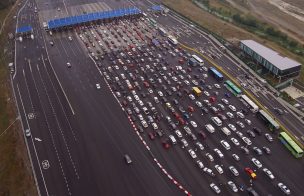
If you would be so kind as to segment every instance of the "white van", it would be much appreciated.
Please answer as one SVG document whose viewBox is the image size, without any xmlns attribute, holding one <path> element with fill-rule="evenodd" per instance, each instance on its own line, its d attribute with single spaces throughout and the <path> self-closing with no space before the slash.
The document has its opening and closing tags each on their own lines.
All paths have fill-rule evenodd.
<svg viewBox="0 0 304 196">
<path fill-rule="evenodd" d="M 176 144 L 177 142 L 174 136 L 173 135 L 169 135 L 170 141 L 171 139 L 172 144 Z"/>
<path fill-rule="evenodd" d="M 212 117 L 211 120 L 218 126 L 222 126 L 222 121 L 217 117 Z"/>
<path fill-rule="evenodd" d="M 214 133 L 215 132 L 215 128 L 210 124 L 206 124 L 205 126 L 207 130 L 211 133 Z"/>
<path fill-rule="evenodd" d="M 231 131 L 226 127 L 222 127 L 221 129 L 223 133 L 227 136 L 231 135 Z"/>
</svg>

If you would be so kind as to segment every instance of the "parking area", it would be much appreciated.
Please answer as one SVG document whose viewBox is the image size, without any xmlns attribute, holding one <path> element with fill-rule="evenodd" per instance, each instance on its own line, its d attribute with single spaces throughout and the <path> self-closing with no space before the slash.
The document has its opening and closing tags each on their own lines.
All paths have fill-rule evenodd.
<svg viewBox="0 0 304 196">
<path fill-rule="evenodd" d="M 246 190 L 254 192 L 254 188 L 258 188 L 259 192 L 268 193 L 276 189 L 286 190 L 278 186 L 280 179 L 275 178 L 276 174 L 271 168 L 273 139 L 263 122 L 241 102 L 239 98 L 235 96 L 225 87 L 224 80 L 219 80 L 210 73 L 210 66 L 207 62 L 193 65 L 188 63 L 193 54 L 169 42 L 167 38 L 161 35 L 151 20 L 142 17 L 138 19 L 114 21 L 110 23 L 78 28 L 76 31 L 79 39 L 90 55 L 94 58 L 115 95 L 124 108 L 126 113 L 136 125 L 138 130 L 152 149 L 162 154 L 173 153 L 176 148 L 182 149 L 185 159 L 193 164 L 207 181 L 209 186 L 216 194 L 224 190 L 232 193 Z M 272 184 L 267 189 L 263 190 L 264 183 Z M 96 83 L 96 89 L 102 91 L 100 85 Z M 257 176 L 263 176 L 263 180 L 256 180 Z"/>
</svg>

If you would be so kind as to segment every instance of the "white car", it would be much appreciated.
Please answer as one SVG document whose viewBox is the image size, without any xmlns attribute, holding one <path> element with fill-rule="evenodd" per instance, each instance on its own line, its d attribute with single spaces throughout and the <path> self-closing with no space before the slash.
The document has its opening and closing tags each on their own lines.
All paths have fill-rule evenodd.
<svg viewBox="0 0 304 196">
<path fill-rule="evenodd" d="M 236 127 L 232 124 L 228 124 L 228 126 L 232 131 L 236 131 Z"/>
<path fill-rule="evenodd" d="M 99 83 L 97 83 L 96 86 L 97 89 L 100 89 L 101 87 Z"/>
<path fill-rule="evenodd" d="M 199 101 L 197 101 L 195 102 L 198 107 L 201 108 L 203 106 L 201 102 Z"/>
<path fill-rule="evenodd" d="M 192 83 L 197 86 L 198 84 L 199 83 L 195 80 L 192 80 Z"/>
<path fill-rule="evenodd" d="M 219 194 L 221 191 L 218 186 L 213 183 L 211 183 L 210 186 L 213 191 L 217 194 Z"/>
<path fill-rule="evenodd" d="M 235 183 L 231 181 L 228 181 L 227 183 L 229 187 L 230 187 L 233 192 L 238 192 L 238 189 Z"/>
<path fill-rule="evenodd" d="M 192 121 L 190 121 L 190 124 L 195 128 L 197 128 L 197 126 L 196 122 Z"/>
<path fill-rule="evenodd" d="M 224 171 L 223 170 L 221 166 L 217 165 L 215 165 L 215 169 L 217 170 L 219 174 L 223 174 Z"/>
<path fill-rule="evenodd" d="M 159 101 L 158 97 L 154 97 L 154 99 L 155 103 L 159 103 Z"/>
<path fill-rule="evenodd" d="M 218 149 L 216 149 L 218 148 L 214 149 L 214 152 L 218 153 L 217 154 L 220 158 L 224 158 L 224 156 L 222 152 Z"/>
<path fill-rule="evenodd" d="M 26 129 L 25 132 L 26 137 L 30 137 L 31 135 L 30 129 Z"/>
<path fill-rule="evenodd" d="M 183 138 L 182 140 L 181 138 L 181 141 L 184 147 L 187 147 L 188 146 L 188 142 Z"/>
<path fill-rule="evenodd" d="M 245 128 L 245 126 L 242 122 L 238 121 L 235 123 L 241 128 Z"/>
<path fill-rule="evenodd" d="M 234 113 L 236 110 L 235 106 L 231 105 L 228 105 L 229 109 L 231 109 Z"/>
<path fill-rule="evenodd" d="M 163 93 L 160 91 L 158 91 L 158 95 L 161 97 L 163 97 Z"/>
<path fill-rule="evenodd" d="M 223 98 L 224 99 L 221 99 L 222 102 L 227 105 L 229 104 L 229 101 L 228 100 Z"/>
<path fill-rule="evenodd" d="M 204 168 L 204 166 L 201 160 L 197 160 L 197 162 L 196 162 L 198 166 L 200 169 Z"/>
<path fill-rule="evenodd" d="M 191 100 L 195 100 L 195 96 L 192 94 L 190 94 L 188 95 Z"/>
<path fill-rule="evenodd" d="M 282 182 L 278 183 L 278 187 L 287 195 L 290 195 L 291 193 L 290 189 L 288 189 L 288 187 L 282 183 L 280 183 Z"/>
<path fill-rule="evenodd" d="M 247 145 L 251 145 L 252 143 L 250 139 L 246 137 L 242 137 L 242 139 Z"/>
<path fill-rule="evenodd" d="M 241 119 L 245 118 L 244 114 L 240 112 L 238 112 L 236 113 L 238 117 L 243 118 Z"/>
<path fill-rule="evenodd" d="M 237 161 L 240 161 L 240 159 L 238 155 L 236 154 L 232 154 L 233 159 Z"/>
<path fill-rule="evenodd" d="M 158 129 L 158 125 L 156 123 L 152 123 L 152 126 L 154 130 L 157 130 Z"/>
<path fill-rule="evenodd" d="M 132 98 L 129 96 L 127 96 L 127 100 L 130 102 L 132 102 Z"/>
<path fill-rule="evenodd" d="M 182 132 L 181 134 L 180 130 L 175 130 L 175 132 L 178 138 L 182 138 Z"/>
<path fill-rule="evenodd" d="M 272 180 L 275 178 L 273 174 L 269 169 L 265 168 L 263 168 L 263 172 Z"/>
<path fill-rule="evenodd" d="M 195 144 L 200 150 L 204 150 L 204 146 L 199 142 L 196 142 Z"/>
<path fill-rule="evenodd" d="M 234 176 L 239 176 L 239 173 L 237 169 L 233 166 L 229 166 L 229 170 L 233 173 Z"/>
<path fill-rule="evenodd" d="M 234 115 L 230 112 L 225 113 L 227 114 L 227 115 L 230 119 L 234 118 Z"/>
<path fill-rule="evenodd" d="M 249 125 L 253 124 L 251 122 L 251 120 L 247 119 L 246 120 L 245 118 L 245 122 Z"/>
<path fill-rule="evenodd" d="M 230 144 L 226 141 L 225 140 L 221 140 L 220 142 L 222 145 L 226 150 L 230 150 L 231 148 Z"/>
<path fill-rule="evenodd" d="M 240 145 L 239 141 L 235 138 L 232 137 L 231 140 L 236 146 L 239 146 Z"/>
<path fill-rule="evenodd" d="M 184 82 L 186 85 L 190 85 L 190 82 L 188 80 L 184 80 Z"/>
<path fill-rule="evenodd" d="M 204 154 L 206 155 L 206 156 L 209 160 L 209 161 L 213 162 L 214 160 L 213 156 L 209 153 Z"/>
<path fill-rule="evenodd" d="M 204 94 L 209 97 L 210 95 L 211 94 L 207 91 L 204 91 Z"/>
<path fill-rule="evenodd" d="M 68 38 L 71 42 L 73 40 L 71 36 L 68 37 Z"/>
<path fill-rule="evenodd" d="M 195 152 L 191 149 L 188 150 L 188 151 L 190 155 L 193 159 L 197 158 L 197 156 Z"/>
<path fill-rule="evenodd" d="M 147 129 L 148 125 L 147 122 L 144 120 L 142 120 L 141 123 L 145 129 L 146 127 Z"/>
<path fill-rule="evenodd" d="M 253 157 L 251 160 L 255 166 L 256 165 L 259 169 L 260 168 L 262 167 L 262 163 L 261 165 L 260 161 Z"/>
<path fill-rule="evenodd" d="M 218 84 L 214 84 L 214 86 L 218 89 L 220 89 L 222 87 Z"/>
</svg>

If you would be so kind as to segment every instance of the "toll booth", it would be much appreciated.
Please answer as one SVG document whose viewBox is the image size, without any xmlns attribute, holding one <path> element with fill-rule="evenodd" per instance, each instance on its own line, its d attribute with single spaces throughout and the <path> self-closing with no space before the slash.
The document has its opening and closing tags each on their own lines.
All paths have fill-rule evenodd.
<svg viewBox="0 0 304 196">
<path fill-rule="evenodd" d="M 33 28 L 29 25 L 25 26 L 22 26 L 16 29 L 16 37 L 24 37 L 22 38 L 28 37 L 33 34 Z"/>
</svg>

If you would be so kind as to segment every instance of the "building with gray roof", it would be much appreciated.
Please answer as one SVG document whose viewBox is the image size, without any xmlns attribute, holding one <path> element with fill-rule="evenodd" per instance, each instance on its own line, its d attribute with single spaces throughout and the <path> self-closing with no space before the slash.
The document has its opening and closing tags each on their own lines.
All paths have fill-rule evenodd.
<svg viewBox="0 0 304 196">
<path fill-rule="evenodd" d="M 240 44 L 240 47 L 245 54 L 249 56 L 262 66 L 280 79 L 280 80 L 284 78 L 285 79 L 295 77 L 299 75 L 301 68 L 301 64 L 298 62 L 286 57 L 281 56 L 280 54 L 276 52 L 271 49 L 264 46 L 252 40 L 242 40 Z"/>
</svg>

